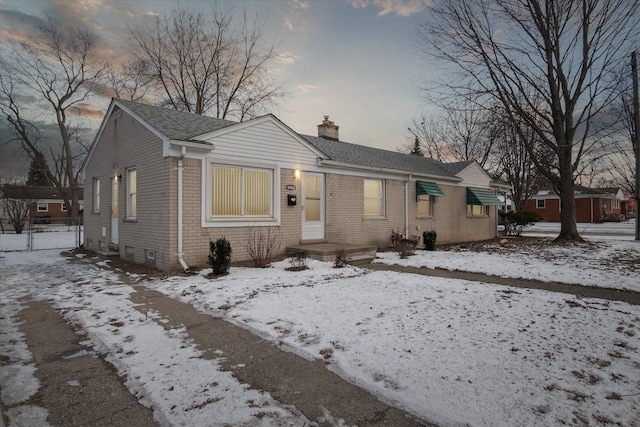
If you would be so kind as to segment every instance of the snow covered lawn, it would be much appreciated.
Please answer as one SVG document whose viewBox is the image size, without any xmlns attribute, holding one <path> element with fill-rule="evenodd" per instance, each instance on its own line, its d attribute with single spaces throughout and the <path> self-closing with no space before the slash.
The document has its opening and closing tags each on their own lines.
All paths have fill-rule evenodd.
<svg viewBox="0 0 640 427">
<path fill-rule="evenodd" d="M 202 310 L 240 324 L 302 356 L 330 361 L 329 368 L 401 408 L 442 425 L 504 426 L 595 425 L 640 426 L 640 307 L 624 303 L 574 297 L 563 294 L 425 276 L 354 268 L 334 269 L 331 264 L 309 261 L 310 270 L 295 273 L 284 270 L 290 263 L 284 260 L 267 269 L 232 268 L 229 275 L 211 281 L 205 277 L 209 269 L 191 277 L 172 277 L 143 283 Z M 13 318 L 25 295 L 49 300 L 72 321 L 81 324 L 92 342 L 128 378 L 127 385 L 144 403 L 155 409 L 154 415 L 163 425 L 198 424 L 212 414 L 221 424 L 272 425 L 302 425 L 306 422 L 293 408 L 283 407 L 265 394 L 250 390 L 217 368 L 216 362 L 201 359 L 183 331 L 166 332 L 152 320 L 158 315 L 151 312 L 148 320 L 135 309 L 127 297 L 132 289 L 111 273 L 82 260 L 68 263 L 54 252 L 41 252 L 37 255 L 8 253 L 0 261 L 1 290 L 0 355 L 12 361 L 0 367 L 3 400 L 24 401 L 24 396 L 38 389 L 32 378 L 33 365 Z M 513 277 L 527 265 L 530 274 L 557 281 L 593 280 L 588 284 L 605 281 L 609 286 L 630 267 L 627 261 L 598 262 L 585 273 L 584 250 L 563 249 L 538 257 L 529 252 L 518 256 L 493 248 L 489 256 L 493 266 L 488 273 Z M 608 260 L 611 254 L 623 251 L 628 259 L 638 259 L 638 243 L 598 241 L 588 251 L 589 260 Z M 474 259 L 485 256 L 474 251 L 443 252 L 442 265 L 481 265 Z M 18 374 L 29 391 L 12 395 L 5 387 Z M 637 275 L 626 274 L 627 288 L 637 287 Z M 21 416 L 37 416 L 37 410 L 23 406 Z M 258 421 L 256 404 L 269 415 Z M 420 265 L 426 258 L 410 257 L 411 265 Z M 400 262 L 386 253 L 383 262 Z M 556 273 L 541 276 L 548 267 Z M 162 356 L 158 348 L 170 349 Z"/>
<path fill-rule="evenodd" d="M 509 278 L 519 278 L 621 289 L 628 289 L 640 292 L 640 242 L 629 240 L 617 240 L 609 239 L 595 240 L 586 236 L 587 244 L 571 244 L 559 246 L 552 244 L 553 237 L 531 239 L 531 244 L 516 244 L 511 242 L 501 245 L 497 242 L 467 245 L 449 250 L 428 251 L 418 250 L 415 256 L 403 260 L 394 252 L 378 253 L 378 259 L 373 262 L 411 266 L 484 273 Z"/>
</svg>

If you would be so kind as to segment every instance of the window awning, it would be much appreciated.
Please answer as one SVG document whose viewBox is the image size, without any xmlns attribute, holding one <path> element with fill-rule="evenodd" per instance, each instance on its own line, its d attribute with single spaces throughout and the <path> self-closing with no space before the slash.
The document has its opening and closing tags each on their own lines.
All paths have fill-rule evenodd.
<svg viewBox="0 0 640 427">
<path fill-rule="evenodd" d="M 444 196 L 443 192 L 437 184 L 430 182 L 416 181 L 416 196 L 425 195 Z"/>
<path fill-rule="evenodd" d="M 502 205 L 503 203 L 491 190 L 467 187 L 467 205 L 479 205 L 483 206 L 496 205 Z"/>
</svg>

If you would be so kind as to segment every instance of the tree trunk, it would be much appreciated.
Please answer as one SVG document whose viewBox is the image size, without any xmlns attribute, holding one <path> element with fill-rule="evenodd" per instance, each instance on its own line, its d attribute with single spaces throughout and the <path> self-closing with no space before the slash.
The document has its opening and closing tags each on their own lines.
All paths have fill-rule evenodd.
<svg viewBox="0 0 640 427">
<path fill-rule="evenodd" d="M 560 233 L 554 241 L 583 241 L 578 232 L 576 224 L 576 210 L 574 186 L 573 174 L 571 172 L 571 165 L 561 165 L 560 175 L 560 210 L 561 226 Z"/>
</svg>

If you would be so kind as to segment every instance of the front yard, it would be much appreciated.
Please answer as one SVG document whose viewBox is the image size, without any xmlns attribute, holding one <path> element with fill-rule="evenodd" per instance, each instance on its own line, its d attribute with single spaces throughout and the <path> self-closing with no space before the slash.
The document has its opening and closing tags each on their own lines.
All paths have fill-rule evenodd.
<svg viewBox="0 0 640 427">
<path fill-rule="evenodd" d="M 330 263 L 309 261 L 310 270 L 289 273 L 289 261 L 282 261 L 267 269 L 233 268 L 228 276 L 207 280 L 208 269 L 193 277 L 176 276 L 145 281 L 145 285 L 242 326 L 304 357 L 327 360 L 328 368 L 415 415 L 442 425 L 640 425 L 640 307 L 626 303 L 574 297 L 564 294 L 354 267 L 334 269 Z M 29 377 L 28 358 L 12 315 L 20 309 L 22 295 L 52 300 L 70 321 L 80 324 L 87 331 L 93 345 L 108 354 L 108 358 L 129 380 L 127 386 L 171 424 L 197 424 L 215 412 L 217 421 L 253 419 L 252 402 L 261 397 L 274 407 L 278 404 L 236 384 L 211 361 L 202 362 L 183 330 L 168 334 L 153 321 L 153 313 L 142 319 L 127 297 L 132 288 L 117 277 L 83 260 L 67 263 L 54 252 L 33 254 L 6 254 L 0 261 L 0 275 L 10 278 L 2 283 L 0 354 L 25 367 L 22 375 Z M 548 243 L 460 248 L 450 251 L 425 252 L 402 261 L 393 253 L 379 254 L 382 262 L 482 271 L 506 277 L 524 277 L 640 290 L 640 243 L 631 241 L 591 240 L 585 245 L 552 248 Z M 276 425 L 297 424 L 299 419 L 280 408 L 265 419 Z M 212 380 L 233 390 L 233 401 L 209 397 Z M 158 355 L 158 348 L 171 348 L 169 355 Z M 171 393 L 165 391 L 169 384 L 180 388 Z M 172 369 L 165 368 L 176 360 L 181 362 Z M 138 275 L 129 275 L 132 281 L 144 279 Z M 197 403 L 208 399 L 211 403 L 200 407 Z M 120 319 L 118 329 L 110 319 Z"/>
</svg>

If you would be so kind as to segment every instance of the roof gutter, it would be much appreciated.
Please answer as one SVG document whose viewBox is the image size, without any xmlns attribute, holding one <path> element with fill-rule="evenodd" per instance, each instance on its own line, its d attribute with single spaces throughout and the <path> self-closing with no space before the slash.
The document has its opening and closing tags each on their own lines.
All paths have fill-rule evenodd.
<svg viewBox="0 0 640 427">
<path fill-rule="evenodd" d="M 215 149 L 214 145 L 207 142 L 203 142 L 201 143 L 188 141 L 174 140 L 169 140 L 169 143 L 171 146 L 180 147 L 184 149 L 187 148 L 191 150 L 206 152 L 209 152 Z M 184 158 L 186 151 L 181 151 L 182 158 Z"/>
<path fill-rule="evenodd" d="M 326 159 L 318 158 L 317 161 L 318 166 L 329 166 L 342 169 L 359 170 L 375 172 L 381 172 L 406 176 L 408 171 L 404 170 L 374 167 L 358 165 L 330 160 Z M 410 176 L 414 175 L 418 178 L 437 180 L 458 183 L 463 181 L 461 178 L 438 175 L 426 174 L 417 174 L 413 171 Z"/>
</svg>

